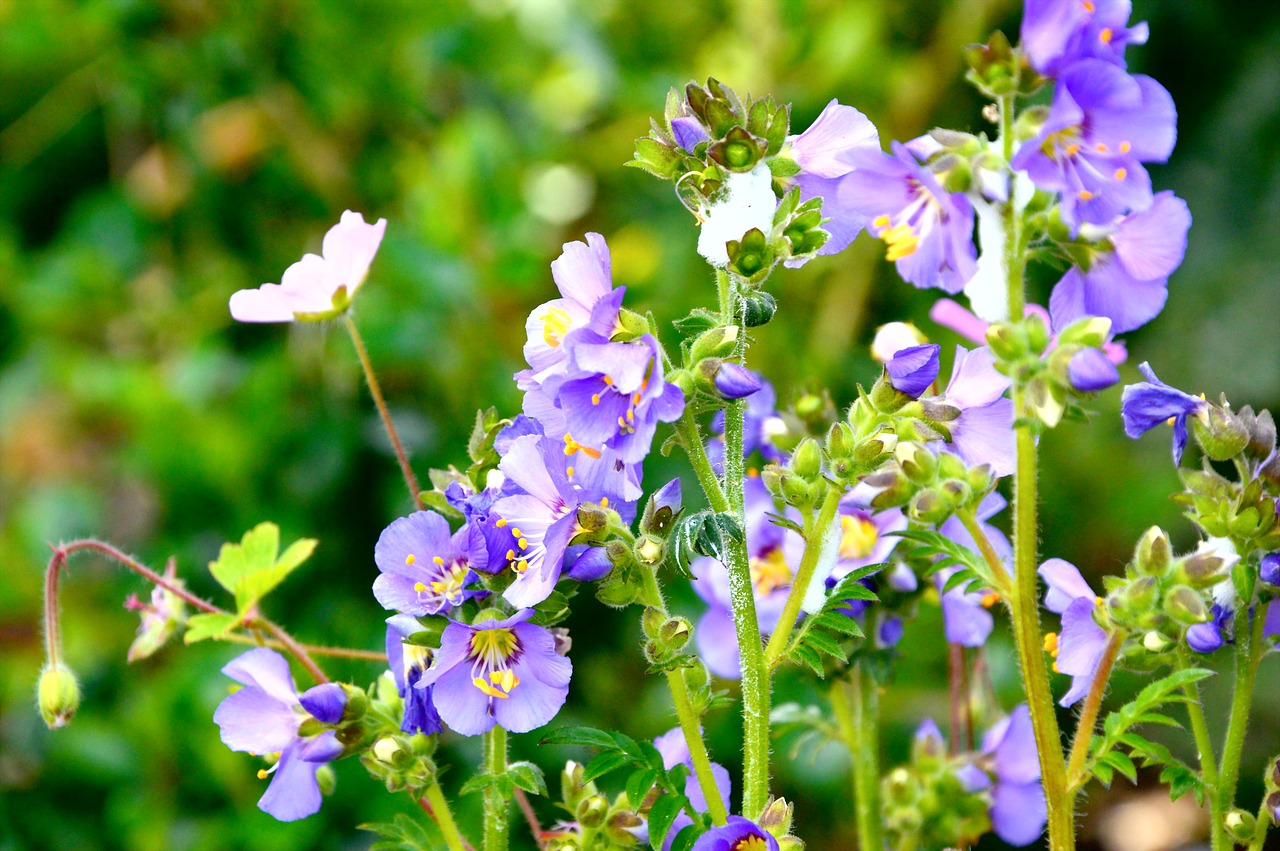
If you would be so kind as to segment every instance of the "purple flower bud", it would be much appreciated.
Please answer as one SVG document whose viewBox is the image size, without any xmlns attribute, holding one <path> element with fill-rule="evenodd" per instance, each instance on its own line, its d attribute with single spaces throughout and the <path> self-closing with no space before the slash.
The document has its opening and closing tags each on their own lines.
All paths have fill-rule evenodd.
<svg viewBox="0 0 1280 851">
<path fill-rule="evenodd" d="M 1213 622 L 1209 622 L 1194 625 L 1186 631 L 1186 643 L 1193 651 L 1203 654 L 1210 654 L 1221 648 L 1225 642 L 1224 638 L 1217 624 Z"/>
<path fill-rule="evenodd" d="M 885 648 L 894 647 L 903 637 L 905 630 L 904 621 L 896 616 L 891 615 L 886 617 L 880 626 L 876 636 L 878 646 Z"/>
<path fill-rule="evenodd" d="M 586 582 L 593 581 L 603 578 L 611 572 L 613 567 L 604 547 L 584 547 L 578 555 L 574 556 L 573 552 L 581 547 L 575 546 L 568 549 L 565 560 L 565 567 L 567 575 L 572 579 Z"/>
<path fill-rule="evenodd" d="M 750 370 L 736 363 L 725 361 L 715 375 L 714 382 L 717 390 L 724 398 L 733 400 L 742 398 L 752 395 L 762 387 L 761 379 Z"/>
<path fill-rule="evenodd" d="M 889 587 L 901 593 L 910 593 L 916 591 L 919 583 L 915 572 L 903 562 L 897 562 L 888 571 L 885 578 Z"/>
<path fill-rule="evenodd" d="M 709 135 L 698 120 L 691 116 L 682 116 L 671 119 L 671 129 L 676 142 L 685 151 L 692 153 L 698 143 L 709 141 Z"/>
<path fill-rule="evenodd" d="M 1070 383 L 1078 392 L 1098 392 L 1114 385 L 1121 379 L 1115 366 L 1100 349 L 1089 348 L 1079 351 L 1069 362 L 1068 371 Z"/>
<path fill-rule="evenodd" d="M 320 721 L 327 724 L 336 724 L 341 721 L 346 703 L 346 696 L 341 686 L 333 683 L 325 683 L 311 688 L 299 696 L 299 702 L 303 708 L 315 718 Z"/>
<path fill-rule="evenodd" d="M 681 481 L 678 477 L 671 480 L 656 492 L 652 498 L 654 511 L 664 508 L 668 508 L 674 513 L 678 513 L 682 507 L 682 492 Z"/>
<path fill-rule="evenodd" d="M 1268 554 L 1261 559 L 1260 572 L 1260 578 L 1265 582 L 1272 585 L 1280 586 L 1280 551 Z"/>
<path fill-rule="evenodd" d="M 936 379 L 939 371 L 939 358 L 940 346 L 936 344 L 926 344 L 899 350 L 884 366 L 894 389 L 917 399 Z"/>
</svg>

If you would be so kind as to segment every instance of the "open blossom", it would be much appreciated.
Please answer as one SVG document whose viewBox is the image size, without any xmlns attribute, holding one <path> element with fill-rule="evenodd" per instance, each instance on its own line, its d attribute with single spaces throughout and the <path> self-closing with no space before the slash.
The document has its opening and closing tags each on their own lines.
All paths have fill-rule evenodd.
<svg viewBox="0 0 1280 851">
<path fill-rule="evenodd" d="M 662 757 L 664 769 L 669 771 L 677 765 L 685 765 L 689 770 L 685 783 L 684 794 L 697 812 L 707 812 L 708 806 L 701 785 L 694 772 L 692 758 L 682 730 L 678 726 L 652 741 Z M 730 809 L 730 799 L 732 784 L 728 771 L 720 764 L 711 761 L 710 769 L 726 810 Z M 670 825 L 663 846 L 663 851 L 668 851 L 681 830 L 693 823 L 692 818 L 682 809 Z M 643 843 L 648 840 L 647 829 L 642 837 L 637 837 Z"/>
<path fill-rule="evenodd" d="M 983 737 L 983 752 L 987 756 L 994 779 L 991 791 L 990 815 L 994 832 L 1007 843 L 1016 846 L 1029 845 L 1041 836 L 1047 821 L 1047 808 L 1034 732 L 1028 707 L 1022 703 L 1011 714 L 991 728 Z"/>
<path fill-rule="evenodd" d="M 869 223 L 870 218 L 849 204 L 849 196 L 842 196 L 839 190 L 841 180 L 854 171 L 855 166 L 850 157 L 857 151 L 881 152 L 878 131 L 868 118 L 855 108 L 841 104 L 833 98 L 810 127 L 800 134 L 788 137 L 789 151 L 784 150 L 800 167 L 800 173 L 794 178 L 800 189 L 802 203 L 817 196 L 823 199 L 822 215 L 827 220 L 821 225 L 831 236 L 817 253 L 821 255 L 835 254 L 847 247 Z M 804 258 L 787 263 L 791 266 L 803 265 Z"/>
<path fill-rule="evenodd" d="M 1099 60 L 1083 60 L 1072 65 L 1059 78 L 1050 112 L 1038 136 L 1020 147 L 1010 165 L 1027 173 L 1039 188 L 1062 193 L 1062 219 L 1075 228 L 1083 222 L 1104 225 L 1131 210 L 1145 210 L 1152 202 L 1150 179 L 1142 163 L 1165 162 L 1173 150 L 1176 133 L 1176 115 L 1171 95 L 1153 79 L 1143 75 L 1131 76 L 1115 65 Z"/>
<path fill-rule="evenodd" d="M 1047 586 L 1045 607 L 1061 615 L 1062 625 L 1061 632 L 1046 634 L 1044 646 L 1054 659 L 1054 670 L 1072 676 L 1072 686 L 1059 702 L 1063 706 L 1070 706 L 1087 695 L 1106 647 L 1109 634 L 1095 621 L 1094 612 L 1104 602 L 1093 591 L 1075 566 L 1061 559 L 1050 558 L 1037 569 Z"/>
<path fill-rule="evenodd" d="M 509 618 L 472 624 L 452 623 L 444 629 L 434 663 L 419 679 L 415 688 L 433 687 L 434 702 L 441 718 L 452 730 L 466 736 L 478 735 L 499 725 L 510 732 L 524 733 L 542 726 L 555 717 L 567 696 L 572 669 L 571 661 L 557 652 L 555 638 L 545 629 L 526 622 L 534 611 L 525 609 Z"/>
<path fill-rule="evenodd" d="M 385 232 L 386 219 L 368 225 L 360 213 L 345 210 L 338 224 L 329 230 L 323 239 L 321 255 L 307 254 L 286 270 L 279 285 L 267 283 L 256 289 L 241 290 L 232 295 L 229 306 L 232 318 L 244 322 L 290 322 L 296 319 L 310 321 L 333 318 L 347 309 L 356 290 L 363 282 Z"/>
<path fill-rule="evenodd" d="M 759 477 L 751 477 L 745 481 L 746 542 L 759 627 L 762 635 L 770 635 L 776 628 L 792 584 L 794 568 L 798 567 L 804 550 L 804 539 L 797 532 L 774 525 L 767 515 L 777 509 Z M 737 679 L 741 677 L 740 658 L 727 570 L 719 560 L 709 557 L 700 557 L 690 566 L 696 578 L 693 583 L 694 589 L 710 607 L 700 620 L 695 631 L 699 653 L 710 671 L 725 679 Z M 792 520 L 799 521 L 799 514 L 790 508 L 786 513 Z M 817 582 L 825 581 L 824 577 L 814 577 Z"/>
<path fill-rule="evenodd" d="M 959 410 L 959 417 L 947 423 L 952 439 L 948 446 L 970 466 L 989 464 L 996 477 L 1013 474 L 1015 462 L 1013 402 L 1003 396 L 1011 383 L 1010 378 L 995 370 L 995 356 L 985 347 L 969 351 L 958 345 L 952 375 L 945 392 L 933 400 Z"/>
<path fill-rule="evenodd" d="M 714 828 L 701 836 L 693 846 L 692 851 L 780 851 L 777 839 L 771 834 L 746 818 L 730 815 L 725 826 Z"/>
<path fill-rule="evenodd" d="M 1208 409 L 1208 403 L 1204 398 L 1193 396 L 1161 382 L 1146 362 L 1138 367 L 1148 381 L 1126 386 L 1122 394 L 1122 416 L 1126 435 L 1135 439 L 1158 425 L 1171 421 L 1173 434 L 1172 452 L 1175 465 L 1179 464 L 1188 439 L 1186 420 L 1188 416 L 1204 416 Z"/>
<path fill-rule="evenodd" d="M 887 244 L 887 259 L 894 262 L 902 278 L 920 288 L 937 287 L 949 293 L 958 293 L 977 271 L 976 250 L 973 241 L 974 213 L 972 205 L 963 193 L 946 192 L 934 174 L 917 159 L 909 146 L 894 142 L 892 154 L 861 149 L 848 156 L 856 170 L 842 180 L 837 195 L 837 203 L 870 221 L 870 231 Z"/>
<path fill-rule="evenodd" d="M 1124 51 L 1128 44 L 1142 45 L 1148 40 L 1148 28 L 1145 22 L 1128 27 L 1131 10 L 1131 0 L 1027 0 L 1021 30 L 1021 43 L 1024 52 L 1033 67 L 1043 75 L 1055 77 L 1076 61 L 1089 58 L 1103 60 L 1125 68 Z"/>
<path fill-rule="evenodd" d="M 244 686 L 221 702 L 213 717 L 219 726 L 222 741 L 233 750 L 259 754 L 278 754 L 278 760 L 272 768 L 258 772 L 261 778 L 273 777 L 258 805 L 261 809 L 281 821 L 297 820 L 318 812 L 322 795 L 315 775 L 319 768 L 338 757 L 344 749 L 331 730 L 308 736 L 299 736 L 300 725 L 311 717 L 325 724 L 336 724 L 341 720 L 345 705 L 345 694 L 340 686 L 330 683 L 318 685 L 299 696 L 285 657 L 268 648 L 256 648 L 238 656 L 221 671 Z"/>
<path fill-rule="evenodd" d="M 483 571 L 489 558 L 483 535 L 474 527 L 465 525 L 452 535 L 446 519 L 433 511 L 420 511 L 395 521 L 382 532 L 375 547 L 375 562 L 382 573 L 373 584 L 374 595 L 385 608 L 416 616 L 434 615 L 487 592 L 470 586 L 477 578 L 472 569 L 473 562 Z"/>
<path fill-rule="evenodd" d="M 434 654 L 431 648 L 409 643 L 404 640 L 423 629 L 414 618 L 407 615 L 397 615 L 387 619 L 386 648 L 389 666 L 399 694 L 404 701 L 404 713 L 401 725 L 402 732 L 413 734 L 418 733 L 433 734 L 443 732 L 443 724 L 434 705 L 432 687 L 416 688 L 417 682 L 429 667 Z"/>
<path fill-rule="evenodd" d="M 1114 334 L 1136 329 L 1152 319 L 1163 309 L 1167 296 L 1168 278 L 1181 263 L 1185 254 L 1191 217 L 1185 202 L 1166 191 L 1157 194 L 1147 209 L 1127 215 L 1108 227 L 1092 253 L 1088 269 L 1073 266 L 1054 288 L 1049 303 L 1054 328 L 1061 328 L 1087 315 L 1110 318 Z"/>
</svg>

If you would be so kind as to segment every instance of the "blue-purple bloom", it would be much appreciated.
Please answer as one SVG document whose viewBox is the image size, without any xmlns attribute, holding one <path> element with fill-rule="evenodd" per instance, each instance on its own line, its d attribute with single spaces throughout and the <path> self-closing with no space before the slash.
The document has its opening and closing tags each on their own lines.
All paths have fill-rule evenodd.
<svg viewBox="0 0 1280 851">
<path fill-rule="evenodd" d="M 842 208 L 871 220 L 870 231 L 887 244 L 887 259 L 894 262 L 902 278 L 920 288 L 937 287 L 949 293 L 958 293 L 977 271 L 977 255 L 973 240 L 974 212 L 972 205 L 963 193 L 946 192 L 934 174 L 917 159 L 910 146 L 894 142 L 891 155 L 878 150 L 859 150 L 849 155 L 850 162 L 857 168 L 840 182 L 837 200 Z"/>
<path fill-rule="evenodd" d="M 983 752 L 990 758 L 995 781 L 991 791 L 992 801 L 990 815 L 994 831 L 1004 841 L 1015 846 L 1029 845 L 1041 836 L 1047 821 L 1047 807 L 1043 788 L 1034 731 L 1027 706 L 1022 703 L 1008 716 L 989 730 L 983 738 Z"/>
<path fill-rule="evenodd" d="M 1051 633 L 1046 636 L 1045 647 L 1055 659 L 1054 670 L 1072 676 L 1072 686 L 1060 701 L 1061 706 L 1071 706 L 1088 693 L 1106 647 L 1109 634 L 1095 621 L 1094 612 L 1104 602 L 1093 591 L 1075 566 L 1061 559 L 1052 558 L 1045 561 L 1037 571 L 1046 583 L 1045 607 L 1061 615 L 1062 627 L 1060 634 Z"/>
<path fill-rule="evenodd" d="M 692 116 L 679 116 L 672 119 L 670 123 L 673 136 L 677 144 L 688 153 L 693 153 L 697 145 L 710 140 L 709 135 L 698 119 Z"/>
<path fill-rule="evenodd" d="M 1095 348 L 1086 348 L 1073 355 L 1068 365 L 1068 377 L 1072 387 L 1078 392 L 1087 393 L 1101 392 L 1119 382 L 1120 378 L 1117 368 L 1102 350 Z"/>
<path fill-rule="evenodd" d="M 1185 639 L 1189 648 L 1198 653 L 1206 655 L 1214 653 L 1224 645 L 1233 641 L 1232 627 L 1234 618 L 1234 611 L 1229 607 L 1214 603 L 1211 608 L 1212 619 L 1206 622 L 1192 625 L 1186 630 Z"/>
<path fill-rule="evenodd" d="M 1189 415 L 1201 416 L 1208 410 L 1208 403 L 1201 397 L 1193 396 L 1163 383 L 1158 379 L 1148 363 L 1144 362 L 1138 367 L 1148 381 L 1126 386 L 1122 394 L 1122 416 L 1126 434 L 1132 438 L 1136 438 L 1158 425 L 1168 422 L 1172 422 L 1173 432 L 1172 452 L 1175 465 L 1179 465 L 1186 445 L 1188 436 L 1186 420 Z"/>
<path fill-rule="evenodd" d="M 1124 51 L 1128 44 L 1144 44 L 1149 36 L 1146 22 L 1128 26 L 1131 9 L 1131 0 L 1027 0 L 1021 30 L 1021 42 L 1024 53 L 1033 67 L 1042 74 L 1054 78 L 1074 62 L 1083 59 L 1099 59 L 1125 68 Z"/>
<path fill-rule="evenodd" d="M 1167 161 L 1176 139 L 1176 114 L 1170 94 L 1152 78 L 1143 75 L 1129 76 L 1122 68 L 1101 60 L 1087 59 L 1072 64 L 1059 78 L 1050 112 L 1038 136 L 1020 147 L 1010 163 L 1016 169 L 1026 171 L 1037 187 L 1062 193 L 1062 218 L 1074 228 L 1082 222 L 1106 225 L 1130 210 L 1145 210 L 1152 202 L 1150 178 L 1142 164 Z"/>
<path fill-rule="evenodd" d="M 714 382 L 715 388 L 722 397 L 729 400 L 744 398 L 757 392 L 761 389 L 763 382 L 757 373 L 737 363 L 730 361 L 725 361 L 715 373 Z"/>
<path fill-rule="evenodd" d="M 750 477 L 745 481 L 746 542 L 759 626 L 762 635 L 769 635 L 775 630 L 791 588 L 794 567 L 798 566 L 804 550 L 804 538 L 797 533 L 773 524 L 767 514 L 777 511 L 773 501 L 759 477 Z M 699 653 L 711 672 L 726 679 L 737 679 L 741 677 L 740 654 L 734 622 L 727 569 L 720 561 L 709 557 L 700 557 L 690 566 L 696 577 L 692 584 L 695 590 L 710 607 L 698 623 L 695 634 Z M 798 512 L 789 508 L 786 515 L 797 522 L 800 518 Z M 815 581 L 822 582 L 826 577 L 815 577 Z"/>
<path fill-rule="evenodd" d="M 417 688 L 417 682 L 429 667 L 434 654 L 431 648 L 409 643 L 404 640 L 423 629 L 414 618 L 407 615 L 397 615 L 387 619 L 386 650 L 389 665 L 399 694 L 404 701 L 404 713 L 401 725 L 402 732 L 413 734 L 418 733 L 433 734 L 442 732 L 444 728 L 433 701 L 433 689 L 429 686 Z"/>
<path fill-rule="evenodd" d="M 940 366 L 940 346 L 936 344 L 927 344 L 909 347 L 895 352 L 885 364 L 885 369 L 892 385 L 896 390 L 913 398 L 918 398 L 936 380 Z"/>
<path fill-rule="evenodd" d="M 779 844 L 771 834 L 744 817 L 730 815 L 726 825 L 714 828 L 701 836 L 692 847 L 692 851 L 779 851 Z"/>
<path fill-rule="evenodd" d="M 558 712 L 566 699 L 572 670 L 571 661 L 557 652 L 555 638 L 546 629 L 526 622 L 534 613 L 526 608 L 511 617 L 468 625 L 454 622 L 445 628 L 433 665 L 418 679 L 415 688 L 423 689 L 434 686 L 433 700 L 441 718 L 454 731 L 470 737 L 487 731 L 497 724 L 512 732 L 527 732 L 547 724 Z"/>
<path fill-rule="evenodd" d="M 700 783 L 693 771 L 692 757 L 682 730 L 678 726 L 652 741 L 662 757 L 664 769 L 669 771 L 677 765 L 685 765 L 689 770 L 685 783 L 684 793 L 693 808 L 698 812 L 706 812 L 708 808 L 706 798 Z M 722 798 L 725 809 L 729 809 L 732 784 L 728 771 L 720 764 L 711 761 L 710 769 Z M 682 809 L 671 824 L 663 844 L 663 851 L 668 851 L 681 830 L 693 823 L 692 818 Z M 648 840 L 647 828 L 643 837 L 638 837 L 642 843 Z"/>
<path fill-rule="evenodd" d="M 1087 269 L 1073 266 L 1054 288 L 1049 303 L 1054 328 L 1061 328 L 1084 316 L 1101 316 L 1112 320 L 1112 333 L 1123 333 L 1140 327 L 1158 314 L 1166 303 L 1168 278 L 1181 263 L 1185 254 L 1191 217 L 1185 202 L 1167 191 L 1156 194 L 1149 207 L 1119 219 L 1098 239 Z"/>
<path fill-rule="evenodd" d="M 222 741 L 233 750 L 259 754 L 278 754 L 278 761 L 271 769 L 258 772 L 261 779 L 272 774 L 272 780 L 258 805 L 261 809 L 281 821 L 293 821 L 316 813 L 322 803 L 316 771 L 340 755 L 344 749 L 331 729 L 311 736 L 299 736 L 299 730 L 304 721 L 313 718 L 325 724 L 336 724 L 342 719 L 346 697 L 341 687 L 331 683 L 318 685 L 299 696 L 285 657 L 268 648 L 255 648 L 239 656 L 224 667 L 221 671 L 244 686 L 221 702 L 214 714 L 214 721 L 219 725 Z"/>
<path fill-rule="evenodd" d="M 970 467 L 988 463 L 997 478 L 1012 474 L 1016 460 L 1013 424 L 1013 403 L 1003 395 L 1011 383 L 1010 378 L 995 370 L 995 356 L 985 347 L 969 351 L 958 345 L 951 378 L 946 391 L 935 400 L 960 410 L 959 417 L 947 423 L 952 439 L 949 445 Z"/>
<path fill-rule="evenodd" d="M 1272 552 L 1262 557 L 1260 563 L 1260 578 L 1264 582 L 1274 586 L 1280 586 L 1280 552 Z"/>
<path fill-rule="evenodd" d="M 470 566 L 474 563 L 484 569 L 489 558 L 483 535 L 474 527 L 465 524 L 453 535 L 445 518 L 432 511 L 420 511 L 396 520 L 383 531 L 375 547 L 375 562 L 382 574 L 373 583 L 374 595 L 385 608 L 420 617 L 436 614 L 476 597 L 488 595 L 486 591 L 469 587 L 477 578 Z"/>
</svg>

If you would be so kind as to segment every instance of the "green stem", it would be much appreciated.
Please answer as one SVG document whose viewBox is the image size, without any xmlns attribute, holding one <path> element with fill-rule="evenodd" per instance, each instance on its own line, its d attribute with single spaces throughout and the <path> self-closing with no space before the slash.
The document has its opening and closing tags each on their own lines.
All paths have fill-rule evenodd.
<svg viewBox="0 0 1280 851">
<path fill-rule="evenodd" d="M 974 540 L 996 580 L 996 590 L 1007 598 L 1012 593 L 1014 584 L 1008 573 L 1005 565 L 995 550 L 989 539 L 978 520 L 974 509 L 970 508 L 957 512 L 957 516 Z"/>
<path fill-rule="evenodd" d="M 438 782 L 433 779 L 426 789 L 425 797 L 431 808 L 431 813 L 442 833 L 449 851 L 465 851 L 468 847 L 459 830 Z"/>
<path fill-rule="evenodd" d="M 1009 312 L 1008 321 L 1019 321 L 1025 312 L 1025 290 L 1023 282 L 1024 259 L 1022 253 L 1021 216 L 1016 208 L 1011 188 L 1009 201 L 1004 205 L 1005 247 L 1004 256 Z M 1003 156 L 1007 164 L 1013 158 L 1015 108 L 1016 94 L 1008 94 L 999 99 L 1000 131 Z M 1011 180 L 1014 173 L 1010 170 Z"/>
<path fill-rule="evenodd" d="M 685 409 L 680 419 L 674 425 L 680 439 L 685 448 L 691 464 L 712 510 L 719 513 L 729 512 L 729 503 L 719 480 L 711 466 L 699 428 L 690 405 L 686 405 Z"/>
<path fill-rule="evenodd" d="M 1236 794 L 1240 765 L 1253 697 L 1257 668 L 1264 648 L 1262 631 L 1267 612 L 1267 606 L 1261 606 L 1255 613 L 1249 629 L 1240 631 L 1237 640 L 1235 657 L 1236 667 L 1234 683 L 1235 687 L 1220 768 L 1218 774 L 1218 816 L 1227 813 L 1234 805 Z"/>
<path fill-rule="evenodd" d="M 507 851 L 509 842 L 508 801 L 495 786 L 491 785 L 484 793 L 484 851 Z M 500 777 L 507 773 L 507 731 L 499 726 L 495 726 L 483 736 L 484 759 L 487 772 L 494 777 Z"/>
<path fill-rule="evenodd" d="M 1111 673 L 1127 634 L 1124 630 L 1118 629 L 1112 633 L 1101 657 L 1084 704 L 1075 733 L 1067 770 L 1068 779 L 1073 795 L 1087 780 L 1084 769 L 1101 704 Z"/>
<path fill-rule="evenodd" d="M 1256 826 L 1247 851 L 1263 851 L 1266 836 L 1273 823 L 1272 811 L 1267 803 L 1268 796 L 1264 789 L 1263 799 L 1256 816 Z"/>
<path fill-rule="evenodd" d="M 841 494 L 840 488 L 829 487 L 816 521 L 807 531 L 805 549 L 776 628 L 769 641 L 765 654 L 766 667 L 772 672 L 781 662 L 790 636 L 796 624 L 804 597 L 820 557 L 823 546 L 829 530 L 836 517 Z"/>
<path fill-rule="evenodd" d="M 879 717 L 878 692 L 873 679 L 858 666 L 854 666 L 851 679 L 838 678 L 831 691 L 831 700 L 841 734 L 850 752 L 852 764 L 858 847 L 861 851 L 881 851 L 883 844 L 879 795 L 880 781 L 878 725 Z"/>
<path fill-rule="evenodd" d="M 713 773 L 708 751 L 700 725 L 700 718 L 693 707 L 683 669 L 665 671 L 677 716 L 689 750 L 695 773 L 707 804 L 708 812 L 717 826 L 727 823 L 728 813 Z M 648 603 L 666 615 L 667 610 L 660 587 L 652 569 L 644 569 L 642 573 Z"/>
<path fill-rule="evenodd" d="M 743 813 L 750 819 L 758 818 L 766 804 L 769 792 L 769 766 L 771 677 L 766 666 L 756 610 L 753 585 L 745 539 L 744 535 L 732 537 L 727 543 L 727 570 L 742 672 L 741 686 L 743 695 L 744 745 Z M 745 402 L 736 399 L 725 407 L 724 491 L 729 511 L 737 521 L 739 528 L 745 530 L 743 449 Z M 725 320 L 741 326 L 739 311 L 728 274 L 718 269 L 717 276 L 721 313 Z M 738 347 L 733 359 L 743 362 L 745 354 L 745 333 L 740 333 Z"/>
<path fill-rule="evenodd" d="M 1189 700 L 1185 703 L 1198 755 L 1198 759 L 1210 809 L 1211 847 L 1215 849 L 1232 848 L 1226 835 L 1217 793 L 1218 778 L 1216 760 L 1212 741 L 1203 709 L 1200 689 L 1197 681 L 1183 685 L 1183 691 Z M 1178 665 L 1183 671 L 1195 667 L 1186 646 L 1180 644 L 1178 650 Z"/>
<path fill-rule="evenodd" d="M 425 506 L 421 498 L 421 489 L 410 465 L 405 451 L 393 423 L 370 359 L 363 341 L 351 316 L 348 312 L 342 319 L 351 337 L 373 399 L 391 443 L 407 487 L 418 510 L 424 510 Z"/>
</svg>

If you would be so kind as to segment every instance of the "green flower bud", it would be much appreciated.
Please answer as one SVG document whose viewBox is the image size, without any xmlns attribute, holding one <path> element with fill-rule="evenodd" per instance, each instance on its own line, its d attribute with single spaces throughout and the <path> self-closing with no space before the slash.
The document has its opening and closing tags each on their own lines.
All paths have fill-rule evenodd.
<svg viewBox="0 0 1280 851">
<path fill-rule="evenodd" d="M 631 548 L 624 541 L 614 539 L 608 542 L 605 547 L 606 554 L 612 564 L 616 567 L 621 568 L 625 568 L 634 564 L 634 560 Z"/>
<path fill-rule="evenodd" d="M 1226 566 L 1226 559 L 1212 552 L 1205 552 L 1191 555 L 1184 559 L 1178 567 L 1176 574 L 1179 580 L 1185 582 L 1198 590 L 1210 588 L 1218 584 L 1227 577 Z"/>
<path fill-rule="evenodd" d="M 582 800 L 576 810 L 576 819 L 581 826 L 591 829 L 600 827 L 604 822 L 609 810 L 609 801 L 601 795 L 593 795 Z"/>
<path fill-rule="evenodd" d="M 1085 317 L 1070 324 L 1059 335 L 1059 347 L 1066 345 L 1078 344 L 1085 347 L 1094 348 L 1102 346 L 1107 340 L 1110 334 L 1111 319 L 1103 317 Z"/>
<path fill-rule="evenodd" d="M 1252 814 L 1244 810 L 1237 808 L 1228 812 L 1224 817 L 1224 826 L 1228 834 L 1238 842 L 1245 843 L 1252 839 L 1256 824 L 1256 819 Z"/>
<path fill-rule="evenodd" d="M 596 795 L 596 787 L 594 782 L 583 783 L 585 767 L 581 764 L 569 759 L 561 773 L 561 793 L 565 803 L 574 813 L 585 798 Z"/>
<path fill-rule="evenodd" d="M 1230 460 L 1244 450 L 1249 441 L 1249 430 L 1228 410 L 1215 405 L 1208 405 L 1203 415 L 1189 418 L 1192 431 L 1203 450 L 1213 461 L 1223 461 Z"/>
<path fill-rule="evenodd" d="M 796 447 L 791 460 L 791 469 L 798 476 L 807 482 L 814 482 L 821 476 L 822 468 L 822 455 L 821 450 L 816 441 L 810 438 L 806 438 Z"/>
<path fill-rule="evenodd" d="M 767 490 L 770 494 L 776 498 L 782 498 L 781 480 L 786 472 L 779 464 L 767 464 L 761 474 L 761 479 Z"/>
<path fill-rule="evenodd" d="M 794 805 L 789 803 L 783 798 L 771 798 L 757 821 L 759 826 L 776 837 L 786 836 L 790 831 L 794 813 Z"/>
<path fill-rule="evenodd" d="M 986 333 L 986 340 L 993 353 L 1000 361 L 1013 361 L 1027 356 L 1030 346 L 1026 333 L 1023 329 L 1008 322 L 996 322 L 989 326 Z"/>
<path fill-rule="evenodd" d="M 650 332 L 650 327 L 646 317 L 627 308 L 620 308 L 616 323 L 618 330 L 611 336 L 610 340 L 616 342 L 627 342 L 635 340 Z"/>
<path fill-rule="evenodd" d="M 935 525 L 944 521 L 952 513 L 953 508 L 949 501 L 940 495 L 937 490 L 930 488 L 917 493 L 911 500 L 908 507 L 908 515 L 914 520 L 929 525 Z"/>
<path fill-rule="evenodd" d="M 662 611 L 652 606 L 647 606 L 642 615 L 642 627 L 644 635 L 648 638 L 655 639 L 658 637 L 663 626 L 666 623 L 667 617 Z"/>
<path fill-rule="evenodd" d="M 690 691 L 695 693 L 707 687 L 710 682 L 710 674 L 704 663 L 695 658 L 690 665 L 684 669 L 684 676 L 688 687 Z"/>
<path fill-rule="evenodd" d="M 669 651 L 679 651 L 687 644 L 692 634 L 692 626 L 686 618 L 677 616 L 669 619 L 661 626 L 659 640 Z"/>
<path fill-rule="evenodd" d="M 1158 654 L 1162 654 L 1174 646 L 1174 642 L 1159 632 L 1154 630 L 1149 632 L 1144 636 L 1143 645 L 1148 651 Z"/>
<path fill-rule="evenodd" d="M 609 511 L 594 503 L 586 502 L 579 505 L 577 509 L 577 522 L 584 532 L 589 535 L 601 532 L 608 527 L 610 520 Z"/>
<path fill-rule="evenodd" d="M 38 683 L 37 694 L 39 712 L 49 729 L 55 729 L 66 725 L 72 719 L 79 707 L 81 696 L 77 680 L 71 669 L 64 665 L 58 664 L 54 666 L 46 666 L 42 672 Z"/>
<path fill-rule="evenodd" d="M 724 358 L 730 356 L 734 351 L 738 342 L 739 328 L 736 324 L 713 328 L 701 334 L 693 343 L 690 352 L 690 358 L 694 363 L 708 358 Z"/>
<path fill-rule="evenodd" d="M 851 457 L 855 443 L 855 437 L 852 427 L 844 422 L 838 422 L 833 424 L 827 433 L 826 440 L 827 455 L 833 460 Z"/>
<path fill-rule="evenodd" d="M 389 736 L 384 736 L 375 743 L 372 749 L 373 756 L 380 762 L 395 767 L 406 767 L 411 760 L 410 756 L 395 737 Z"/>
<path fill-rule="evenodd" d="M 1158 576 L 1163 574 L 1168 568 L 1172 560 L 1172 551 L 1170 542 L 1166 533 L 1159 526 L 1153 526 L 1147 530 L 1139 540 L 1135 549 L 1134 564 L 1138 571 L 1149 576 Z"/>
<path fill-rule="evenodd" d="M 748 327 L 758 327 L 767 324 L 773 317 L 777 309 L 777 302 L 774 296 L 766 292 L 759 291 L 744 295 L 744 324 Z"/>
<path fill-rule="evenodd" d="M 636 559 L 643 564 L 652 565 L 660 563 L 665 556 L 666 547 L 662 540 L 648 535 L 643 535 L 638 539 L 634 551 Z"/>
<path fill-rule="evenodd" d="M 632 831 L 644 824 L 644 820 L 634 812 L 626 811 L 618 811 L 609 817 L 605 831 L 610 840 L 617 844 L 627 845 L 636 842 Z"/>
<path fill-rule="evenodd" d="M 927 483 L 932 481 L 937 470 L 937 459 L 923 444 L 913 442 L 898 443 L 895 449 L 894 454 L 904 475 L 914 482 Z"/>
<path fill-rule="evenodd" d="M 783 473 L 779 483 L 781 498 L 788 504 L 798 508 L 804 508 L 813 504 L 815 500 L 809 483 L 798 476 L 788 473 Z"/>
<path fill-rule="evenodd" d="M 1185 625 L 1191 625 L 1206 622 L 1211 616 L 1200 595 L 1190 587 L 1183 585 L 1177 585 L 1165 594 L 1164 603 L 1164 609 L 1167 614 L 1176 621 Z"/>
<path fill-rule="evenodd" d="M 336 787 L 336 775 L 332 767 L 328 764 L 323 764 L 316 772 L 316 779 L 322 795 L 328 796 L 332 794 Z"/>
</svg>

